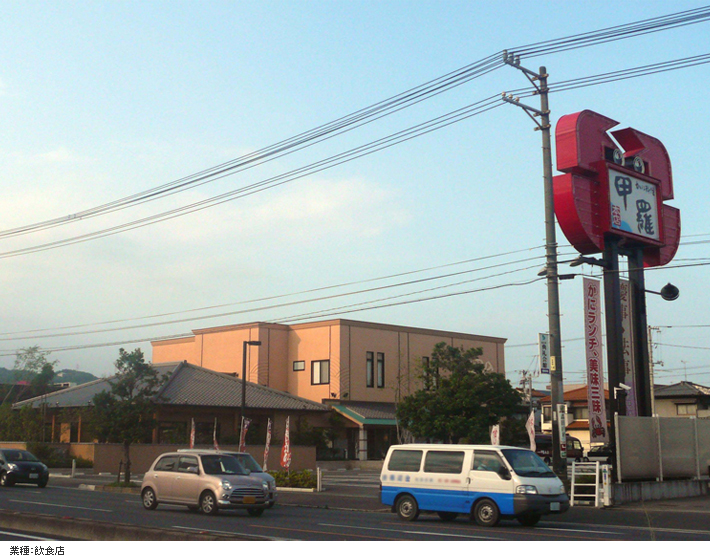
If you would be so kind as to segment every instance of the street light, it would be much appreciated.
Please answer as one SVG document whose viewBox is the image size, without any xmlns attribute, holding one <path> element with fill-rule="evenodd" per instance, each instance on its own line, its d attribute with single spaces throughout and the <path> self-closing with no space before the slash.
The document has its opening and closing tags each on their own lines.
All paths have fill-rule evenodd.
<svg viewBox="0 0 710 560">
<path fill-rule="evenodd" d="M 260 346 L 262 341 L 251 341 L 245 340 L 243 343 L 242 385 L 241 419 L 240 420 L 240 431 L 244 421 L 246 404 L 246 389 L 247 383 L 246 379 L 247 357 L 247 346 Z"/>
</svg>

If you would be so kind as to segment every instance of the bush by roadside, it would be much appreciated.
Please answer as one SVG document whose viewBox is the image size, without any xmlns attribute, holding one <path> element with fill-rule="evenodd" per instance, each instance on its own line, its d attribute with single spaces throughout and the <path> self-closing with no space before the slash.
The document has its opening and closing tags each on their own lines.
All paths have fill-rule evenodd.
<svg viewBox="0 0 710 560">
<path fill-rule="evenodd" d="M 27 449 L 32 453 L 50 468 L 71 468 L 73 460 L 76 460 L 76 466 L 79 468 L 93 468 L 93 462 L 82 458 L 76 458 L 65 452 L 52 447 L 50 444 L 36 442 L 27 444 Z"/>
<path fill-rule="evenodd" d="M 317 487 L 317 476 L 315 472 L 311 470 L 301 470 L 297 471 L 269 471 L 269 474 L 273 476 L 276 482 L 276 487 L 305 488 L 313 489 Z"/>
</svg>

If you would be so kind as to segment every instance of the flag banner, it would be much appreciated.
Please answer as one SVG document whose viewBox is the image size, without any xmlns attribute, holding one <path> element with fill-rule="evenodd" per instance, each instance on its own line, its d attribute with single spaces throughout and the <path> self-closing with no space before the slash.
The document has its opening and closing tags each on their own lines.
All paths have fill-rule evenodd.
<svg viewBox="0 0 710 560">
<path fill-rule="evenodd" d="M 191 421 L 190 443 L 190 449 L 194 448 L 195 442 L 195 422 L 193 417 Z"/>
<path fill-rule="evenodd" d="M 626 416 L 638 416 L 635 378 L 634 374 L 635 368 L 635 360 L 634 356 L 635 344 L 633 337 L 633 323 L 634 317 L 632 309 L 632 298 L 631 285 L 628 280 L 620 280 L 620 292 L 622 324 L 622 347 L 624 366 L 624 383 L 632 388 L 627 392 L 625 401 Z"/>
<path fill-rule="evenodd" d="M 264 453 L 263 470 L 267 471 L 268 458 L 271 439 L 272 425 L 271 418 L 268 419 L 267 428 L 266 441 Z"/>
<path fill-rule="evenodd" d="M 500 424 L 497 424 L 493 426 L 492 425 L 490 433 L 491 441 L 491 445 L 500 445 Z"/>
<path fill-rule="evenodd" d="M 248 428 L 251 422 L 251 420 L 247 418 L 242 418 L 242 423 L 240 432 L 240 436 L 239 451 L 242 452 L 246 452 L 246 436 Z"/>
<path fill-rule="evenodd" d="M 584 277 L 583 285 L 584 297 L 585 347 L 587 375 L 590 443 L 608 443 L 609 439 L 606 413 L 603 370 L 601 314 L 601 298 L 600 281 Z"/>
<path fill-rule="evenodd" d="M 289 425 L 290 421 L 290 417 L 287 417 L 284 439 L 283 448 L 282 446 L 281 463 L 280 461 L 282 467 L 288 469 L 290 468 L 291 459 L 290 442 Z"/>
<path fill-rule="evenodd" d="M 557 404 L 558 429 L 560 452 L 560 458 L 566 459 L 567 455 L 567 442 L 566 427 L 568 424 L 568 408 L 566 404 Z"/>
<path fill-rule="evenodd" d="M 536 451 L 535 432 L 535 414 L 532 410 L 526 422 L 526 429 L 528 433 L 530 441 L 530 449 L 534 452 Z"/>
<path fill-rule="evenodd" d="M 213 434 L 213 443 L 215 450 L 219 451 L 219 447 L 217 439 L 217 418 L 215 418 Z"/>
</svg>

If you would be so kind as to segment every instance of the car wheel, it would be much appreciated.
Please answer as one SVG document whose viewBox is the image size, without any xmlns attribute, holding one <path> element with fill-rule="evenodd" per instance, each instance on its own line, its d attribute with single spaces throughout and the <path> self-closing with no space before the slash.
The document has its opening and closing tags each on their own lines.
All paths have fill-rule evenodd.
<svg viewBox="0 0 710 560">
<path fill-rule="evenodd" d="M 275 505 L 275 501 L 272 501 L 267 504 L 267 508 L 270 509 Z"/>
<path fill-rule="evenodd" d="M 500 513 L 496 504 L 492 500 L 485 498 L 476 503 L 474 507 L 473 518 L 476 523 L 481 526 L 490 527 L 497 525 L 500 519 Z"/>
<path fill-rule="evenodd" d="M 526 514 L 520 516 L 517 518 L 518 522 L 524 526 L 531 527 L 537 524 L 541 520 L 541 515 L 537 514 Z"/>
<path fill-rule="evenodd" d="M 218 506 L 215 495 L 210 491 L 208 491 L 203 493 L 200 499 L 200 504 L 199 508 L 201 512 L 210 515 L 216 515 L 218 512 Z"/>
<path fill-rule="evenodd" d="M 48 480 L 41 480 L 43 481 L 38 482 L 37 486 L 40 488 L 43 488 L 47 486 Z"/>
<path fill-rule="evenodd" d="M 142 493 L 142 501 L 144 508 L 150 510 L 154 510 L 158 506 L 158 502 L 154 490 L 148 486 Z"/>
<path fill-rule="evenodd" d="M 14 485 L 14 483 L 8 475 L 7 472 L 2 472 L 2 474 L 0 474 L 0 485 L 4 487 L 9 487 Z"/>
<path fill-rule="evenodd" d="M 259 517 L 263 514 L 264 508 L 247 508 L 247 510 L 248 514 L 252 517 Z"/>
<path fill-rule="evenodd" d="M 451 521 L 455 520 L 458 516 L 459 514 L 455 512 L 437 512 L 437 516 L 444 521 Z"/>
<path fill-rule="evenodd" d="M 419 508 L 416 499 L 410 495 L 404 495 L 397 500 L 395 508 L 398 516 L 401 520 L 408 521 L 415 521 L 419 515 Z"/>
</svg>

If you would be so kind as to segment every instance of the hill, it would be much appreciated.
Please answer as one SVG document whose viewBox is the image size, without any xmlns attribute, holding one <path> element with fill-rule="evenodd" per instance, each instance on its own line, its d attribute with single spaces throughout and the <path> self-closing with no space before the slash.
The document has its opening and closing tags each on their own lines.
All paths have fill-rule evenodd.
<svg viewBox="0 0 710 560">
<path fill-rule="evenodd" d="M 54 383 L 70 382 L 79 385 L 98 379 L 99 378 L 90 373 L 76 370 L 64 369 L 56 372 Z M 18 377 L 13 371 L 0 366 L 0 384 L 11 384 L 21 380 L 31 381 L 31 374 L 27 373 L 21 373 Z"/>
</svg>

